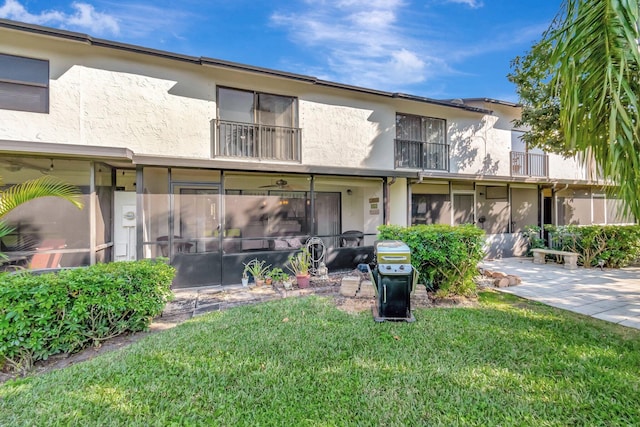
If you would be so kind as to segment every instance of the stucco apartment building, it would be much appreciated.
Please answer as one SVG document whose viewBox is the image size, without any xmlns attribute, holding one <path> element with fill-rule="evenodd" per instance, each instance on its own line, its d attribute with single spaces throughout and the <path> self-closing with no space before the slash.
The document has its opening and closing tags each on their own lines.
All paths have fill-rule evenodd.
<svg viewBox="0 0 640 427">
<path fill-rule="evenodd" d="M 17 230 L 2 241 L 2 251 L 11 256 L 8 262 L 34 267 L 80 266 L 101 262 L 166 256 L 179 269 L 174 287 L 239 283 L 243 263 L 255 257 L 279 266 L 310 237 L 320 237 L 326 247 L 328 269 L 350 268 L 370 255 L 379 224 L 473 223 L 486 230 L 489 254 L 505 256 L 522 253 L 522 232 L 525 225 L 613 223 L 631 222 L 618 214 L 619 201 L 608 199 L 601 186 L 577 160 L 526 149 L 512 121 L 520 115 L 519 105 L 490 99 L 439 100 L 346 85 L 306 76 L 208 58 L 188 56 L 95 38 L 82 34 L 0 19 L 0 175 L 5 186 L 50 174 L 81 187 L 86 207 L 79 211 L 64 201 L 49 199 L 35 200 L 12 212 L 6 219 Z"/>
</svg>

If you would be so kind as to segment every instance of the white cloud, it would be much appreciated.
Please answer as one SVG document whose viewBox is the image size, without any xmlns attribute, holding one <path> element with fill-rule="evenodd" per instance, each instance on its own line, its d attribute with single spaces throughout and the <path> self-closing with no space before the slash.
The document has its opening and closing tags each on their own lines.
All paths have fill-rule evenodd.
<svg viewBox="0 0 640 427">
<path fill-rule="evenodd" d="M 92 5 L 81 3 L 72 3 L 72 8 L 76 9 L 76 13 L 68 16 L 67 23 L 71 26 L 75 26 L 88 29 L 95 33 L 101 34 L 102 33 L 118 34 L 119 30 L 119 26 L 117 20 L 113 17 L 103 13 L 97 12 Z"/>
<path fill-rule="evenodd" d="M 442 61 L 425 53 L 427 43 L 406 36 L 402 26 L 399 22 L 399 15 L 406 3 L 399 0 L 318 0 L 311 2 L 307 0 L 308 8 L 299 12 L 276 13 L 271 16 L 271 23 L 289 29 L 290 35 L 295 41 L 312 49 L 328 63 L 332 79 L 361 86 L 399 90 L 409 85 L 424 82 L 432 74 L 436 64 L 442 68 Z"/>
<path fill-rule="evenodd" d="M 444 0 L 449 3 L 464 4 L 472 8 L 479 8 L 484 6 L 483 2 L 480 0 Z"/>
<path fill-rule="evenodd" d="M 5 0 L 5 4 L 0 7 L 0 17 L 34 24 L 58 26 L 67 29 L 86 31 L 96 35 L 102 35 L 106 34 L 117 35 L 120 31 L 118 20 L 109 14 L 99 12 L 90 4 L 78 2 L 71 3 L 72 12 L 68 13 L 54 10 L 47 10 L 36 13 L 30 13 L 21 3 L 16 0 Z"/>
</svg>

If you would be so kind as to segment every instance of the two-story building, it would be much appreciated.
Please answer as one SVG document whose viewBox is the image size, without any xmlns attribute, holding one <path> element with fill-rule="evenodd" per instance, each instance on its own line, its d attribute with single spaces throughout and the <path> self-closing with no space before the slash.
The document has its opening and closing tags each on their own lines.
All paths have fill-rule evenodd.
<svg viewBox="0 0 640 427">
<path fill-rule="evenodd" d="M 238 283 L 244 263 L 256 257 L 280 266 L 311 237 L 323 239 L 329 269 L 350 268 L 370 256 L 378 225 L 389 223 L 402 225 L 424 223 L 475 224 L 487 231 L 489 254 L 502 255 L 522 254 L 522 230 L 526 225 L 611 223 L 630 222 L 618 214 L 618 201 L 610 199 L 577 160 L 527 150 L 512 122 L 520 113 L 519 105 L 488 99 L 438 100 L 341 84 L 306 76 L 209 58 L 188 56 L 95 38 L 82 34 L 0 19 L 0 175 L 5 186 L 50 174 L 80 187 L 86 204 L 82 211 L 59 199 L 37 199 L 15 210 L 6 219 L 16 231 L 2 240 L 0 250 L 11 256 L 8 262 L 29 267 L 81 266 L 101 262 L 166 256 L 178 269 L 175 287 Z"/>
</svg>

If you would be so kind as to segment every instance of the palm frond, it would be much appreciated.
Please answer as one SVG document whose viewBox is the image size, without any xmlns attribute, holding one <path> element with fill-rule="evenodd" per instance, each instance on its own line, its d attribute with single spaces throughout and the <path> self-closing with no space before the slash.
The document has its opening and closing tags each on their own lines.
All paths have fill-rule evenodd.
<svg viewBox="0 0 640 427">
<path fill-rule="evenodd" d="M 51 176 L 45 176 L 11 186 L 0 193 L 0 219 L 18 206 L 31 200 L 49 196 L 62 198 L 70 202 L 79 208 L 84 207 L 80 199 L 81 193 L 78 187 L 63 182 Z"/>
<path fill-rule="evenodd" d="M 591 153 L 604 178 L 612 180 L 619 186 L 619 196 L 626 202 L 627 210 L 640 219 L 640 106 L 638 95 L 640 91 L 640 51 L 638 46 L 640 14 L 640 0 L 565 0 L 563 4 L 564 15 L 546 35 L 554 46 L 551 56 L 551 64 L 557 64 L 554 79 L 557 83 L 557 95 L 560 100 L 560 124 L 569 145 L 584 153 Z"/>
<path fill-rule="evenodd" d="M 8 235 L 14 231 L 14 228 L 5 223 L 4 221 L 0 220 L 0 239 Z M 4 253 L 0 252 L 0 260 L 4 260 L 8 258 Z"/>
</svg>

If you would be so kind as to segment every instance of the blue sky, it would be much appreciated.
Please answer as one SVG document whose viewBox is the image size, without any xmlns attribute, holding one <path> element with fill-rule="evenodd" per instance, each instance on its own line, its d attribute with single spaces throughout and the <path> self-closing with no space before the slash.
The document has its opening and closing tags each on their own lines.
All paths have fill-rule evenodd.
<svg viewBox="0 0 640 427">
<path fill-rule="evenodd" d="M 517 102 L 514 86 L 506 79 L 511 59 L 526 52 L 545 30 L 559 9 L 562 0 L 269 0 L 135 0 L 123 2 L 115 0 L 0 0 L 0 17 L 81 32 L 97 37 L 190 55 L 210 57 L 313 76 L 337 82 L 383 90 L 437 98 L 487 97 Z"/>
</svg>

